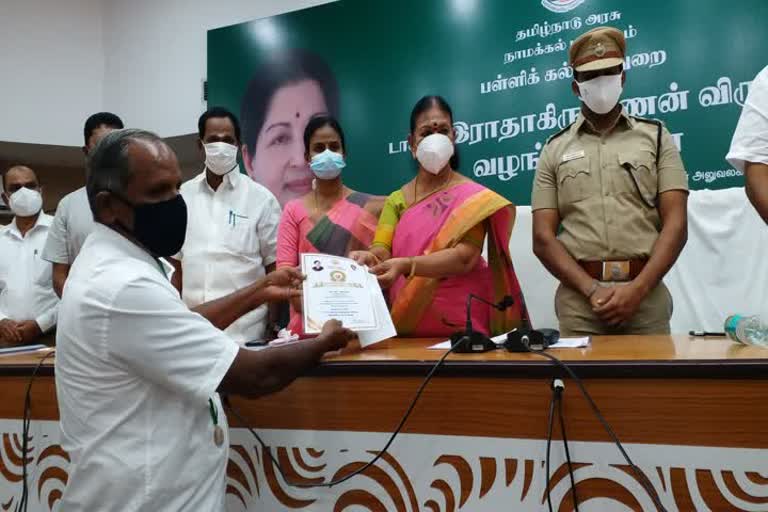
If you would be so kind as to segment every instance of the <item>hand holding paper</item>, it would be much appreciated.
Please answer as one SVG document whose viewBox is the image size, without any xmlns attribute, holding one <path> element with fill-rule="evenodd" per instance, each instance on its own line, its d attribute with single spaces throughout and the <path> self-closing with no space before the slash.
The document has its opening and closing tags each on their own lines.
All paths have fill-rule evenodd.
<svg viewBox="0 0 768 512">
<path fill-rule="evenodd" d="M 309 253 L 301 255 L 302 272 L 307 276 L 303 286 L 303 316 L 305 333 L 319 333 L 324 323 L 329 320 L 339 320 L 347 328 L 357 333 L 363 347 L 393 336 L 395 332 L 381 289 L 375 277 L 368 272 L 368 268 L 350 259 L 336 256 Z"/>
</svg>

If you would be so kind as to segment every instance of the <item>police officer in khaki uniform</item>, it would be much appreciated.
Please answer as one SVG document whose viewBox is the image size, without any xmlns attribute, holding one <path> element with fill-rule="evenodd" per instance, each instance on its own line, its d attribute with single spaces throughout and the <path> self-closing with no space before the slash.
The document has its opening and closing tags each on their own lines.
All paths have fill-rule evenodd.
<svg viewBox="0 0 768 512">
<path fill-rule="evenodd" d="M 587 32 L 575 40 L 568 55 L 574 71 L 573 92 L 582 100 L 581 113 L 575 122 L 550 138 L 541 153 L 532 191 L 534 253 L 561 283 L 554 298 L 562 335 L 641 334 L 669 334 L 672 299 L 662 279 L 677 259 L 687 240 L 687 176 L 679 153 L 669 132 L 659 121 L 629 116 L 618 103 L 626 77 L 623 68 L 626 45 L 623 33 L 615 28 L 601 27 Z"/>
</svg>

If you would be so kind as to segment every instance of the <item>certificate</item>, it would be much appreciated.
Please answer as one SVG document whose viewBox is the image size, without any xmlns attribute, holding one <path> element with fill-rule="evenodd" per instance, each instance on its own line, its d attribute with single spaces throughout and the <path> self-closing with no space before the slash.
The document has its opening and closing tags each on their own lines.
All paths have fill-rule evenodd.
<svg viewBox="0 0 768 512">
<path fill-rule="evenodd" d="M 307 276 L 303 286 L 303 319 L 305 333 L 312 334 L 319 333 L 326 321 L 333 319 L 341 321 L 345 327 L 353 331 L 364 331 L 375 330 L 380 327 L 376 312 L 375 296 L 371 290 L 371 277 L 367 268 L 350 259 L 336 256 L 310 253 L 301 255 L 301 266 L 303 274 Z"/>
</svg>

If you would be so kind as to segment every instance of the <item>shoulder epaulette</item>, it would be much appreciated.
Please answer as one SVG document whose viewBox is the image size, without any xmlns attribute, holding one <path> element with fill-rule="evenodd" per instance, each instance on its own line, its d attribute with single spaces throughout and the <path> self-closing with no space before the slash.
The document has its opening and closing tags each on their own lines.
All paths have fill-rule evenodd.
<svg viewBox="0 0 768 512">
<path fill-rule="evenodd" d="M 546 144 L 548 144 L 557 138 L 565 133 L 572 127 L 575 122 L 573 122 L 561 130 L 551 136 L 547 139 Z"/>
<path fill-rule="evenodd" d="M 637 121 L 652 124 L 659 126 L 659 125 L 663 125 L 662 121 L 655 119 L 645 118 L 637 116 L 629 116 L 633 119 Z"/>
<path fill-rule="evenodd" d="M 649 119 L 636 116 L 631 116 L 635 121 L 651 124 L 657 126 L 657 136 L 656 159 L 656 165 L 658 165 L 660 156 L 661 141 L 662 137 L 663 124 L 660 120 L 654 119 Z"/>
</svg>

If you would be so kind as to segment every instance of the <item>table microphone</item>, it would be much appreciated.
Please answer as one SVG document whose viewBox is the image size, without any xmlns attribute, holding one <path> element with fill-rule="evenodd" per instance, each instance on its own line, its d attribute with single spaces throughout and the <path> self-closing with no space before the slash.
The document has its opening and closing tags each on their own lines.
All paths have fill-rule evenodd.
<svg viewBox="0 0 768 512">
<path fill-rule="evenodd" d="M 466 313 L 466 327 L 464 331 L 460 331 L 451 335 L 450 340 L 454 353 L 478 353 L 492 351 L 498 348 L 496 344 L 486 335 L 473 329 L 471 317 L 471 307 L 473 299 L 479 301 L 500 311 L 504 311 L 514 304 L 514 300 L 511 296 L 507 295 L 498 303 L 492 303 L 479 296 L 470 293 L 467 298 Z"/>
</svg>

